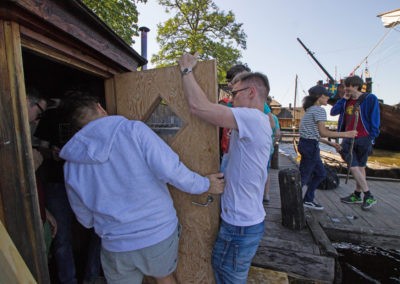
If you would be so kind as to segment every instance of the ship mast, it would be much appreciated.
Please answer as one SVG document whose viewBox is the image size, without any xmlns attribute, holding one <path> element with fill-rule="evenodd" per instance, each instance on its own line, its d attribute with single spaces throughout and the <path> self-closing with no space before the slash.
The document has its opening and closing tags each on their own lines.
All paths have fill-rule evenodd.
<svg viewBox="0 0 400 284">
<path fill-rule="evenodd" d="M 293 133 L 297 132 L 296 131 L 296 109 L 297 93 L 297 86 L 298 76 L 296 73 L 295 82 L 295 88 L 294 103 L 292 121 L 292 125 Z"/>
</svg>

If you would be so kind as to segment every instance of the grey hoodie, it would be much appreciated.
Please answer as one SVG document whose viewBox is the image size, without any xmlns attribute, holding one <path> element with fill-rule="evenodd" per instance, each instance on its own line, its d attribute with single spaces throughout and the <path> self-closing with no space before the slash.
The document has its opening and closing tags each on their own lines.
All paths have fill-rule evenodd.
<svg viewBox="0 0 400 284">
<path fill-rule="evenodd" d="M 166 184 L 168 183 L 188 193 L 199 194 L 206 192 L 209 187 L 209 180 L 189 170 L 185 165 L 181 163 L 177 154 L 171 150 L 169 146 L 142 122 L 129 120 L 121 116 L 109 116 L 92 121 L 77 133 L 71 139 L 62 149 L 60 156 L 67 161 L 64 166 L 65 179 L 68 197 L 72 208 L 81 224 L 86 227 L 94 227 L 96 232 L 102 239 L 102 246 L 107 250 L 117 252 L 130 251 L 150 246 L 156 244 L 170 236 L 176 228 L 178 221 L 169 191 Z"/>
</svg>

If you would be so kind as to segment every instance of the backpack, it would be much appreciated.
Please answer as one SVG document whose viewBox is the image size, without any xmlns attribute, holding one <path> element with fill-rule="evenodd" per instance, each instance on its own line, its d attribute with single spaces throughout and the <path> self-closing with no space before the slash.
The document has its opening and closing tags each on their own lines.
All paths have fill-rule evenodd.
<svg viewBox="0 0 400 284">
<path fill-rule="evenodd" d="M 328 190 L 335 189 L 339 186 L 340 182 L 339 178 L 337 174 L 336 170 L 324 164 L 325 172 L 326 170 L 326 175 L 325 179 L 321 182 L 317 188 L 323 190 Z"/>
</svg>

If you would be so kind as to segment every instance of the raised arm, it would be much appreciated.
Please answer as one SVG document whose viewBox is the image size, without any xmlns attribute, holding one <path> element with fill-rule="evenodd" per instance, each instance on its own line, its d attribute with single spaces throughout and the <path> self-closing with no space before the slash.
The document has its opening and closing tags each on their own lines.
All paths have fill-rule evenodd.
<svg viewBox="0 0 400 284">
<path fill-rule="evenodd" d="M 344 107 L 345 103 L 346 103 L 346 99 L 345 98 L 341 98 L 343 99 L 338 100 L 332 108 L 331 107 L 330 115 L 333 116 L 339 115 Z"/>
<path fill-rule="evenodd" d="M 188 102 L 191 113 L 208 122 L 219 127 L 232 128 L 237 129 L 238 127 L 232 112 L 229 107 L 210 102 L 204 92 L 200 87 L 191 71 L 196 65 L 197 61 L 196 54 L 192 55 L 187 53 L 180 58 L 179 63 L 182 75 L 183 90 Z"/>
</svg>

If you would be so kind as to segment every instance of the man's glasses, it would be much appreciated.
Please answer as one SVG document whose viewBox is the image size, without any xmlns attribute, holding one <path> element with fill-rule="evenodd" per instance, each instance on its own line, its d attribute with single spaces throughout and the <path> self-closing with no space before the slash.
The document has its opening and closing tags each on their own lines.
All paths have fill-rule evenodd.
<svg viewBox="0 0 400 284">
<path fill-rule="evenodd" d="M 238 93 L 242 91 L 250 88 L 251 87 L 246 87 L 238 90 L 230 91 L 231 96 L 234 98 Z"/>
<path fill-rule="evenodd" d="M 40 111 L 41 112 L 37 115 L 36 119 L 38 120 L 42 118 L 44 114 L 45 110 L 41 107 L 39 103 L 35 103 L 35 104 L 38 108 Z"/>
</svg>

